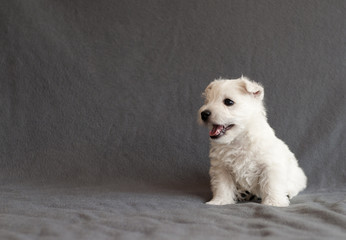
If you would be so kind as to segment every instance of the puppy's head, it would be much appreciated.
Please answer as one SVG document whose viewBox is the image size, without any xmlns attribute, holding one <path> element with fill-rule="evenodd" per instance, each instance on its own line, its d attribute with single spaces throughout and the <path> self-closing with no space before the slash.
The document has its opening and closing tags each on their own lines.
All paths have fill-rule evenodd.
<svg viewBox="0 0 346 240">
<path fill-rule="evenodd" d="M 265 117 L 265 110 L 263 104 L 264 89 L 260 84 L 249 80 L 245 77 L 231 80 L 223 79 L 216 80 L 210 83 L 204 92 L 205 102 L 199 111 L 199 123 L 208 126 L 210 131 L 209 135 L 212 140 L 219 143 L 229 143 L 238 136 L 247 126 L 252 121 L 256 121 L 256 117 Z"/>
</svg>

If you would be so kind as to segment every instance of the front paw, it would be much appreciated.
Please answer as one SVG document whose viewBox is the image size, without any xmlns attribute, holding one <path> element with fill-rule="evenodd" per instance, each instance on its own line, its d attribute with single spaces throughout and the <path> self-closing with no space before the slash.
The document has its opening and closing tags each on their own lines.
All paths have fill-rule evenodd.
<svg viewBox="0 0 346 240">
<path fill-rule="evenodd" d="M 285 197 L 286 198 L 275 199 L 271 198 L 267 198 L 262 201 L 262 204 L 272 206 L 281 207 L 285 207 L 289 206 L 289 202 L 290 203 L 289 199 Z"/>
<path fill-rule="evenodd" d="M 233 204 L 236 202 L 232 199 L 222 198 L 213 198 L 211 201 L 207 202 L 206 203 L 206 204 L 211 205 L 222 205 Z"/>
</svg>

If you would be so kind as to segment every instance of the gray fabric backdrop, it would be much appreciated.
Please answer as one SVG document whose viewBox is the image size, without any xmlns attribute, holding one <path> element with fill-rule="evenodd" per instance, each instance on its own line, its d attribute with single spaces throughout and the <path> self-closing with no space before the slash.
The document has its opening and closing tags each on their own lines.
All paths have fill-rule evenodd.
<svg viewBox="0 0 346 240">
<path fill-rule="evenodd" d="M 0 137 L 0 181 L 5 182 L 88 182 L 95 183 L 128 181 L 154 184 L 191 185 L 198 184 L 208 187 L 208 131 L 197 125 L 197 110 L 202 103 L 201 92 L 212 79 L 220 77 L 236 78 L 243 74 L 265 85 L 265 97 L 270 124 L 296 155 L 309 178 L 309 189 L 337 188 L 345 185 L 346 177 L 345 159 L 346 155 L 345 128 L 346 116 L 346 1 L 123 1 L 13 0 L 0 2 Z"/>
</svg>

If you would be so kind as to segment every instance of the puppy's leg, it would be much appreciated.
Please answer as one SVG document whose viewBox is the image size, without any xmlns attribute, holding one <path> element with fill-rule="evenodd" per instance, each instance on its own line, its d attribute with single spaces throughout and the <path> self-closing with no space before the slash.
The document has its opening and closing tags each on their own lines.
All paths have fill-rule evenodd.
<svg viewBox="0 0 346 240">
<path fill-rule="evenodd" d="M 291 167 L 291 168 L 288 175 L 288 184 L 287 182 L 288 188 L 288 193 L 291 199 L 292 198 L 295 196 L 306 187 L 307 179 L 302 169 L 297 166 L 293 166 L 295 167 Z"/>
<path fill-rule="evenodd" d="M 260 188 L 262 200 L 262 204 L 280 207 L 285 207 L 289 205 L 289 198 L 287 197 L 287 193 L 285 177 L 286 176 L 284 172 L 279 168 L 276 168 L 272 166 L 263 170 L 263 172 L 262 176 L 260 180 Z"/>
<path fill-rule="evenodd" d="M 207 204 L 216 205 L 222 205 L 231 204 L 235 203 L 236 196 L 235 195 L 236 187 L 232 178 L 232 177 L 229 172 L 227 172 L 224 168 L 220 167 L 211 167 L 210 170 L 211 184 L 213 195 L 213 197 L 211 201 L 207 202 Z"/>
</svg>

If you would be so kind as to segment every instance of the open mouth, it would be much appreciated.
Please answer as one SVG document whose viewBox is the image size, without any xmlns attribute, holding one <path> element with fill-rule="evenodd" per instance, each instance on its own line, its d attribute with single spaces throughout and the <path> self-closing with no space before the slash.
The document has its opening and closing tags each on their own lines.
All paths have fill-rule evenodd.
<svg viewBox="0 0 346 240">
<path fill-rule="evenodd" d="M 211 129 L 209 133 L 210 138 L 215 139 L 216 139 L 222 136 L 226 133 L 226 131 L 231 129 L 234 125 L 235 124 L 231 124 L 227 126 L 221 125 L 213 125 L 212 131 Z"/>
</svg>

